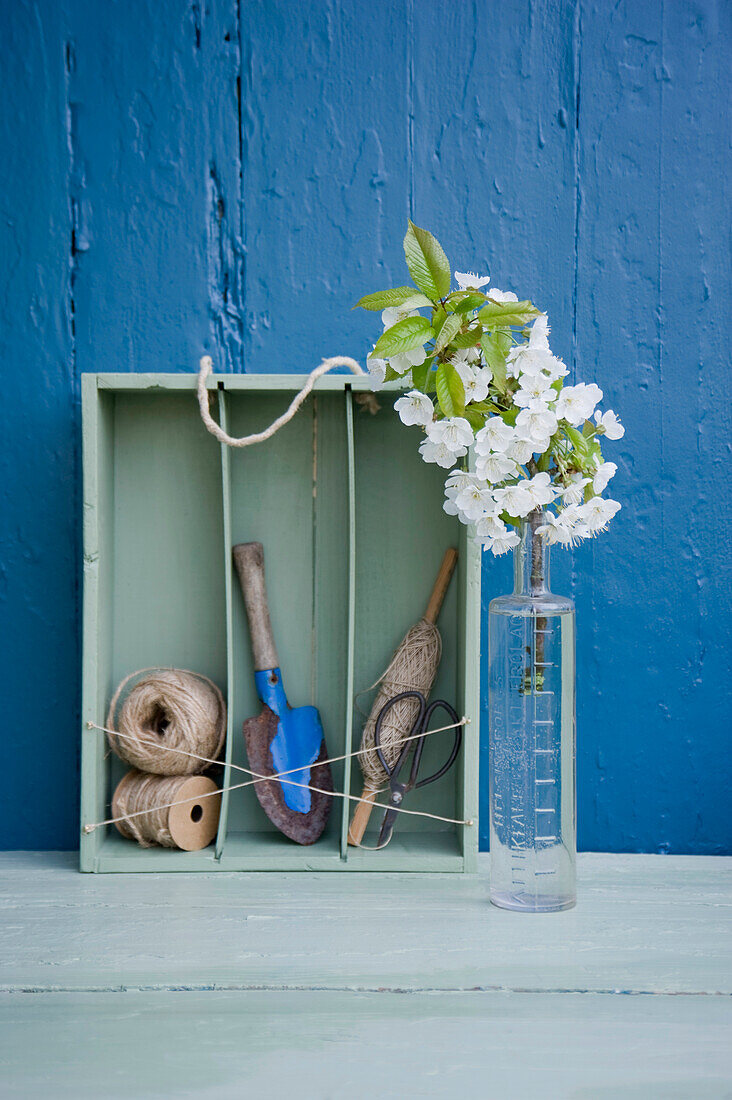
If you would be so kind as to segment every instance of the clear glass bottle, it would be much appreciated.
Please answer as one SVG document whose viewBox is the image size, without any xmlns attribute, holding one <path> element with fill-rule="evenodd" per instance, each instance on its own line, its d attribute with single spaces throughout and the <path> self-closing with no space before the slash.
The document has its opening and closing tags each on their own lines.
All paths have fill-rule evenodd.
<svg viewBox="0 0 732 1100">
<path fill-rule="evenodd" d="M 489 611 L 489 718 L 491 901 L 499 907 L 528 912 L 547 912 L 571 908 L 576 902 L 575 874 L 576 852 L 575 735 L 575 613 L 573 601 L 549 592 L 549 547 L 536 530 L 543 521 L 543 513 L 537 510 L 521 522 L 519 545 L 514 548 L 514 593 L 491 600 Z"/>
</svg>

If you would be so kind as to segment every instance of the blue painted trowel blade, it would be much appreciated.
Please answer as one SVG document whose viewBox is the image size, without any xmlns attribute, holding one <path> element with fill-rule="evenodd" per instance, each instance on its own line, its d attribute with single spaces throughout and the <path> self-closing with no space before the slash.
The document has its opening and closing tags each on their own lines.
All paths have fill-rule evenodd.
<svg viewBox="0 0 732 1100">
<path fill-rule="evenodd" d="M 280 669 L 255 672 L 255 683 L 259 697 L 278 717 L 277 733 L 269 745 L 275 772 L 291 773 L 279 780 L 286 805 L 295 812 L 308 813 L 311 807 L 311 793 L 306 785 L 310 783 L 311 766 L 319 756 L 324 735 L 319 714 L 315 707 L 309 706 L 291 709 L 287 703 Z"/>
</svg>

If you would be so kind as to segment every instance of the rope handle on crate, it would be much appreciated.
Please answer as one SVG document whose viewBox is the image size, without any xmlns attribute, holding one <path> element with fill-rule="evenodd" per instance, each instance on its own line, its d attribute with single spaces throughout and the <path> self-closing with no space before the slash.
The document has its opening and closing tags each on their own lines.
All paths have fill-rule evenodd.
<svg viewBox="0 0 732 1100">
<path fill-rule="evenodd" d="M 207 430 L 223 444 L 237 448 L 241 448 L 265 441 L 271 437 L 294 417 L 320 377 L 336 367 L 347 366 L 355 375 L 362 375 L 366 373 L 355 359 L 345 356 L 337 356 L 326 359 L 308 375 L 305 385 L 294 398 L 285 412 L 262 431 L 238 438 L 229 436 L 211 416 L 209 405 L 209 393 L 205 384 L 213 368 L 211 356 L 201 357 L 197 383 L 198 400 L 201 417 Z M 372 394 L 357 395 L 357 399 L 372 413 L 378 411 L 378 404 Z"/>
</svg>

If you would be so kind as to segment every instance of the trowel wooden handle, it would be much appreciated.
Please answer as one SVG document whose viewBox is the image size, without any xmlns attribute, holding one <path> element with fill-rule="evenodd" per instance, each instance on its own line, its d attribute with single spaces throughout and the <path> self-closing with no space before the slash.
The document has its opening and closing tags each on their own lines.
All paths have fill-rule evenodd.
<svg viewBox="0 0 732 1100">
<path fill-rule="evenodd" d="M 348 843 L 352 846 L 358 846 L 362 840 L 370 818 L 373 805 L 377 792 L 368 788 L 364 788 L 361 797 L 364 801 L 358 802 L 348 830 Z"/>
<path fill-rule="evenodd" d="M 435 623 L 438 617 L 457 562 L 458 552 L 456 548 L 449 548 L 445 554 L 432 592 L 424 616 L 427 621 Z"/>
<path fill-rule="evenodd" d="M 256 542 L 234 545 L 233 556 L 241 586 L 246 608 L 251 638 L 255 672 L 279 667 L 279 660 L 273 637 L 265 584 L 263 544 Z"/>
</svg>

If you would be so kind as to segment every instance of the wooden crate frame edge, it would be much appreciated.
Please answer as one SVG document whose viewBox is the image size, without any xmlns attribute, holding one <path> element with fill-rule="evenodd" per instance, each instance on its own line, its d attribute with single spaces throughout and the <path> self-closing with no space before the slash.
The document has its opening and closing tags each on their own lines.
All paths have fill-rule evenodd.
<svg viewBox="0 0 732 1100">
<path fill-rule="evenodd" d="M 473 821 L 471 826 L 457 826 L 457 848 L 453 847 L 451 834 L 397 834 L 388 849 L 377 853 L 347 847 L 346 836 L 352 803 L 334 807 L 333 814 L 341 813 L 337 850 L 292 846 L 248 851 L 245 841 L 234 843 L 226 836 L 230 797 L 224 792 L 217 844 L 201 852 L 186 853 L 165 849 L 141 849 L 107 829 L 81 835 L 80 863 L 82 871 L 109 872 L 167 871 L 342 870 L 394 872 L 473 872 L 477 869 L 478 829 L 480 582 L 480 551 L 460 527 L 460 565 L 457 577 L 459 607 L 456 664 L 463 709 L 471 724 L 466 727 L 456 800 L 457 815 Z M 190 393 L 194 402 L 196 376 L 184 374 L 123 374 L 95 373 L 82 375 L 82 410 L 84 501 L 84 558 L 81 825 L 107 817 L 108 780 L 105 760 L 106 744 L 99 733 L 86 730 L 86 721 L 105 724 L 108 689 L 100 669 L 110 663 L 109 642 L 101 630 L 103 591 L 111 585 L 112 517 L 105 514 L 101 482 L 111 474 L 102 440 L 112 432 L 111 413 L 102 401 L 103 394 Z M 353 395 L 370 389 L 367 379 L 343 375 L 327 375 L 317 381 L 314 393 L 344 394 L 348 461 L 348 629 L 347 698 L 353 699 L 356 568 L 356 506 Z M 220 485 L 223 509 L 222 548 L 225 573 L 227 693 L 238 674 L 234 664 L 232 604 L 237 594 L 229 555 L 232 541 L 231 448 L 220 446 Z M 218 394 L 221 423 L 227 427 L 229 397 L 247 392 L 264 394 L 298 392 L 307 375 L 213 375 L 208 380 L 208 389 Z M 226 746 L 224 786 L 231 784 L 232 748 L 237 732 L 230 706 Z M 346 708 L 346 752 L 354 749 L 353 707 Z M 345 790 L 351 790 L 351 760 L 345 764 Z"/>
</svg>

